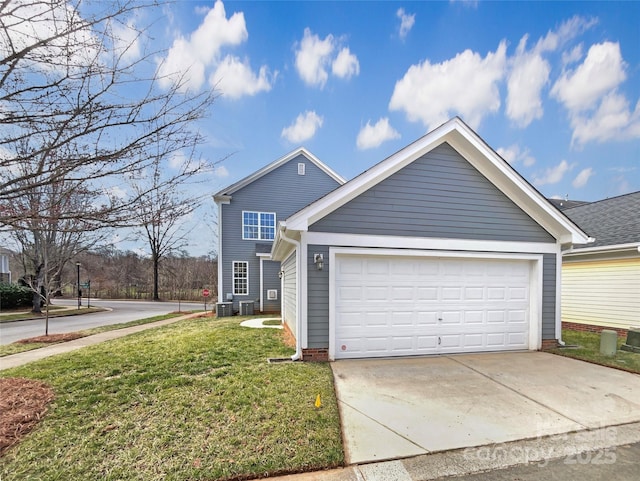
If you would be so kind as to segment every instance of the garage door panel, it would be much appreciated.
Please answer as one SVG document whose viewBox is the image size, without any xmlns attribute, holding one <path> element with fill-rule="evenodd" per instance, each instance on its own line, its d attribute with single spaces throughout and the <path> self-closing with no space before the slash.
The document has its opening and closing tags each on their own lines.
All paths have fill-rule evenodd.
<svg viewBox="0 0 640 481">
<path fill-rule="evenodd" d="M 337 358 L 499 350 L 528 348 L 529 336 L 530 289 L 529 278 L 530 265 L 528 261 L 516 260 L 460 259 L 355 255 L 351 256 L 336 256 L 335 301 L 335 354 Z"/>
</svg>

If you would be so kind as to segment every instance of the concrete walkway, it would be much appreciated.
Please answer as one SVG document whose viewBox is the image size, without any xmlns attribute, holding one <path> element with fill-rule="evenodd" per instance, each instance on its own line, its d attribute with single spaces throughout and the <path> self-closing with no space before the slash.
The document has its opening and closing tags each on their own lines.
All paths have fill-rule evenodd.
<svg viewBox="0 0 640 481">
<path fill-rule="evenodd" d="M 567 434 L 560 436 L 550 436 L 532 439 L 436 453 L 389 461 L 349 466 L 345 468 L 269 478 L 273 481 L 429 481 L 451 476 L 464 476 L 487 471 L 487 479 L 494 479 L 489 473 L 495 470 L 511 468 L 518 466 L 531 465 L 537 468 L 538 479 L 548 479 L 546 469 L 551 460 L 556 460 L 568 467 L 564 476 L 555 474 L 553 478 L 559 481 L 571 481 L 578 479 L 572 466 L 577 464 L 589 470 L 592 464 L 599 464 L 601 469 L 609 468 L 608 473 L 597 479 L 614 479 L 618 481 L 637 481 L 637 472 L 633 469 L 626 469 L 626 474 L 622 475 L 617 464 L 617 448 L 640 442 L 640 422 L 631 424 Z M 521 478 L 508 476 L 499 479 L 519 479 Z"/>
<path fill-rule="evenodd" d="M 112 330 L 66 342 L 3 357 L 0 357 L 0 371 L 20 366 L 35 361 L 59 354 L 70 352 L 86 347 L 146 330 L 171 324 L 180 321 L 205 315 L 205 313 L 200 312 L 135 326 Z"/>
</svg>

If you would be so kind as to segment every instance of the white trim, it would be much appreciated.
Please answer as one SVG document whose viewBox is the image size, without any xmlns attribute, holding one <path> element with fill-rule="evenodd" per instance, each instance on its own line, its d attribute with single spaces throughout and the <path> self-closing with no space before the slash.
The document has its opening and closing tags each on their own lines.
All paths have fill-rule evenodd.
<svg viewBox="0 0 640 481">
<path fill-rule="evenodd" d="M 562 256 L 561 245 L 558 243 L 556 254 L 556 288 L 555 292 L 556 298 L 555 307 L 556 305 L 555 314 L 555 337 L 561 345 L 563 345 L 562 336 L 562 309 L 561 303 L 562 281 Z"/>
<path fill-rule="evenodd" d="M 557 246 L 553 243 L 519 242 L 511 241 L 497 241 L 435 238 L 367 235 L 359 234 L 341 234 L 317 232 L 303 232 L 306 242 L 313 245 L 345 246 L 350 247 L 367 247 L 439 250 L 445 248 L 449 250 L 497 252 L 530 253 L 557 253 Z"/>
<path fill-rule="evenodd" d="M 218 203 L 218 257 L 217 262 L 218 284 L 218 297 L 217 302 L 225 302 L 224 296 L 223 275 L 223 270 L 222 247 L 223 243 L 222 236 L 223 232 L 222 219 L 222 203 Z"/>
<path fill-rule="evenodd" d="M 255 181 L 284 164 L 300 155 L 304 156 L 326 174 L 341 185 L 345 183 L 346 180 L 322 162 L 305 148 L 301 147 L 287 154 L 250 175 L 214 194 L 214 198 L 222 200 L 246 186 Z"/>
<path fill-rule="evenodd" d="M 412 257 L 434 257 L 457 258 L 482 259 L 522 260 L 531 262 L 530 283 L 529 350 L 540 350 L 542 337 L 542 302 L 543 280 L 543 254 L 528 254 L 520 253 L 514 254 L 495 252 L 428 251 L 418 250 L 329 247 L 329 262 L 331 267 L 329 273 L 329 360 L 335 360 L 336 347 L 335 343 L 336 323 L 335 307 L 336 265 L 336 256 L 354 255 Z"/>
<path fill-rule="evenodd" d="M 259 272 L 260 280 L 259 278 L 260 290 L 260 312 L 264 312 L 264 298 L 263 277 L 263 265 L 264 257 L 260 256 L 259 259 Z"/>
<path fill-rule="evenodd" d="M 302 280 L 299 291 L 300 296 L 297 300 L 300 310 L 301 320 L 299 332 L 301 340 L 301 345 L 302 349 L 308 348 L 308 304 L 307 300 L 308 284 L 308 241 L 306 237 L 306 233 L 301 233 L 300 246 L 300 258 L 298 279 Z"/>
<path fill-rule="evenodd" d="M 563 252 L 562 257 L 569 257 L 592 254 L 599 253 L 611 253 L 625 251 L 640 252 L 640 242 L 622 244 L 602 246 L 582 248 L 572 248 Z"/>
<path fill-rule="evenodd" d="M 319 220 L 446 141 L 453 147 L 483 175 L 554 237 L 564 244 L 569 243 L 580 244 L 588 242 L 590 238 L 566 216 L 556 209 L 536 190 L 529 184 L 474 132 L 458 118 L 454 118 L 371 168 L 332 192 L 287 218 L 287 227 L 292 230 L 306 231 L 310 225 Z"/>
<path fill-rule="evenodd" d="M 232 275 L 231 280 L 232 284 L 231 288 L 234 296 L 248 296 L 250 291 L 249 276 L 249 261 L 244 261 L 232 260 L 232 269 L 231 271 Z M 236 292 L 235 279 L 236 279 L 235 274 L 235 263 L 242 263 L 246 265 L 246 282 L 247 290 L 246 294 L 240 294 Z"/>
<path fill-rule="evenodd" d="M 257 211 L 249 210 L 241 210 L 241 232 L 242 240 L 256 241 L 273 241 L 276 237 L 278 225 L 277 216 L 276 212 Z M 245 237 L 245 225 L 244 221 L 245 217 L 245 213 L 258 215 L 258 222 L 257 226 L 258 232 L 258 238 L 253 238 Z M 261 236 L 261 215 L 273 215 L 274 222 L 273 227 L 274 234 L 273 238 L 269 239 L 263 238 Z"/>
</svg>

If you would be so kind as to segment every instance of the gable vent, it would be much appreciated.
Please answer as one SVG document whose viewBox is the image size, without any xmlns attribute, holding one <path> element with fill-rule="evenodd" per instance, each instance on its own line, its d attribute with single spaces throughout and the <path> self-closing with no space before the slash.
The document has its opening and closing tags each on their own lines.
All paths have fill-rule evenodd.
<svg viewBox="0 0 640 481">
<path fill-rule="evenodd" d="M 298 175 L 305 175 L 305 163 L 298 163 Z"/>
</svg>

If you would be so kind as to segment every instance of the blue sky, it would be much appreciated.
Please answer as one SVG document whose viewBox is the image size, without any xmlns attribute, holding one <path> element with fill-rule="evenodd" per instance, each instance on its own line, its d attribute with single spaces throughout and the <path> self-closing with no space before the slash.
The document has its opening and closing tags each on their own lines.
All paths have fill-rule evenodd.
<svg viewBox="0 0 640 481">
<path fill-rule="evenodd" d="M 455 115 L 459 116 L 544 195 L 592 201 L 640 190 L 640 2 L 237 2 L 180 1 L 158 13 L 152 34 L 154 48 L 167 48 L 165 57 L 158 58 L 161 73 L 187 72 L 191 90 L 216 88 L 220 96 L 201 128 L 209 140 L 203 151 L 211 161 L 231 156 L 220 165 L 207 187 L 213 193 L 302 145 L 349 180 Z M 211 250 L 212 242 L 191 247 L 196 255 Z M 215 207 L 208 201 L 202 215 L 211 215 Z"/>
</svg>

